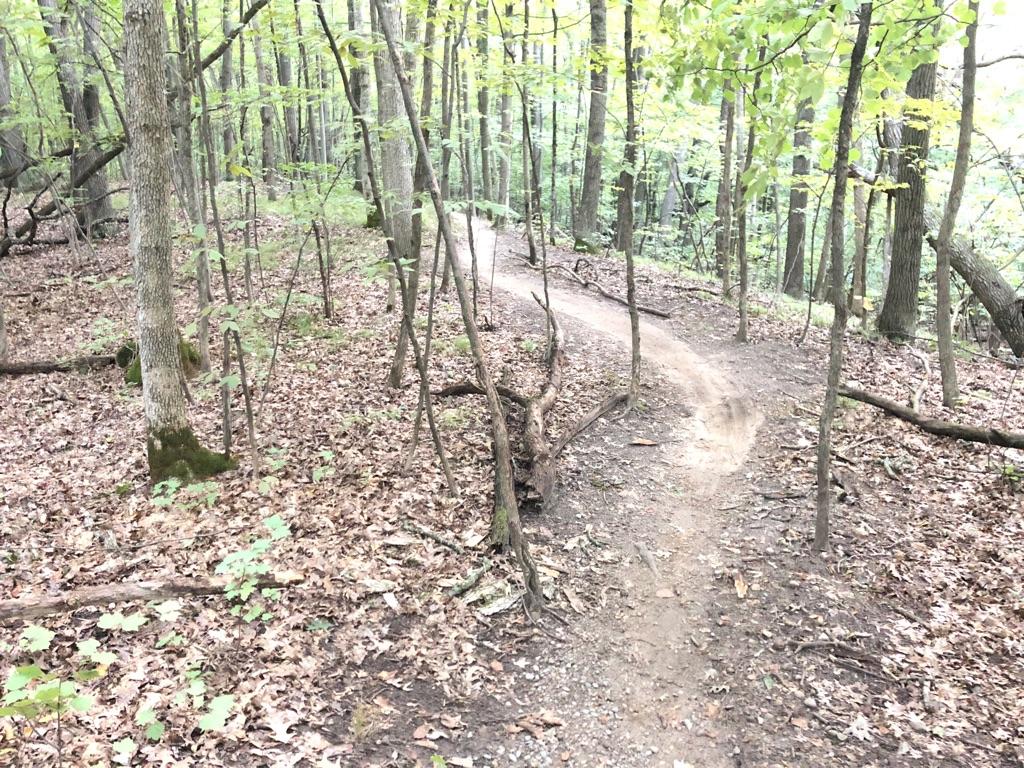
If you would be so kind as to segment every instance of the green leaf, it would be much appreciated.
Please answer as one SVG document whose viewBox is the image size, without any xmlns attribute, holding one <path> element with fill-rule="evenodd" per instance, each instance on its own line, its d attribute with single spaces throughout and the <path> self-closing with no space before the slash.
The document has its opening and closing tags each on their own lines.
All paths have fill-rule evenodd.
<svg viewBox="0 0 1024 768">
<path fill-rule="evenodd" d="M 38 625 L 29 625 L 22 633 L 20 643 L 25 649 L 31 652 L 35 652 L 48 649 L 55 635 L 52 631 Z"/>
<path fill-rule="evenodd" d="M 121 755 L 131 755 L 136 751 L 137 746 L 133 739 L 126 737 L 115 742 L 111 745 L 114 752 Z"/>
<path fill-rule="evenodd" d="M 164 723 L 157 721 L 149 725 L 144 732 L 147 738 L 153 741 L 159 741 L 163 736 L 166 729 Z"/>
<path fill-rule="evenodd" d="M 38 665 L 33 664 L 15 668 L 9 675 L 4 687 L 7 692 L 19 691 L 34 680 L 42 679 L 44 674 Z"/>
<path fill-rule="evenodd" d="M 82 713 L 88 711 L 94 702 L 93 697 L 82 695 L 78 695 L 71 699 L 69 703 L 69 708 L 77 712 Z"/>
<path fill-rule="evenodd" d="M 210 702 L 207 714 L 200 718 L 198 725 L 201 730 L 205 732 L 214 731 L 220 731 L 225 728 L 227 720 L 234 705 L 234 696 L 229 694 L 224 694 L 216 697 Z"/>
</svg>

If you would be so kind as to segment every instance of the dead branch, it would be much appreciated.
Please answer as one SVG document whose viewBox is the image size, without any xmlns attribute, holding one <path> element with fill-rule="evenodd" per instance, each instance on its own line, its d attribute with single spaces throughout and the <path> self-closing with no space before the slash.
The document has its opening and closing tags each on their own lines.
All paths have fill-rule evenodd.
<svg viewBox="0 0 1024 768">
<path fill-rule="evenodd" d="M 174 579 L 116 583 L 87 587 L 55 596 L 32 596 L 0 601 L 0 621 L 15 619 L 24 620 L 60 613 L 68 613 L 84 607 L 108 605 L 114 603 L 161 600 L 185 596 L 201 596 L 221 593 L 234 582 L 225 576 L 206 579 Z M 256 581 L 256 589 L 283 588 L 292 587 L 305 581 L 303 576 L 291 571 L 268 576 Z"/>
<path fill-rule="evenodd" d="M 402 524 L 402 528 L 405 530 L 431 540 L 460 554 L 465 551 L 464 547 L 458 542 L 441 534 L 435 532 L 411 521 L 407 521 Z"/>
<path fill-rule="evenodd" d="M 595 279 L 586 279 L 564 265 L 555 264 L 547 266 L 547 272 L 558 270 L 564 273 L 585 289 L 594 289 L 603 297 L 628 307 L 627 300 L 610 292 Z M 671 312 L 644 305 L 638 305 L 637 309 L 641 312 L 666 319 L 671 317 Z M 514 254 L 522 259 L 527 266 L 535 271 L 545 271 L 541 265 L 531 265 L 528 259 L 518 254 Z"/>
<path fill-rule="evenodd" d="M 114 365 L 116 361 L 114 355 L 92 355 L 58 361 L 41 361 L 0 365 L 0 375 L 7 375 L 11 376 L 37 374 L 44 374 L 58 372 L 84 372 L 90 370 Z"/>
<path fill-rule="evenodd" d="M 555 456 L 559 455 L 564 449 L 570 443 L 596 421 L 609 413 L 621 404 L 625 403 L 627 399 L 627 393 L 623 392 L 611 395 L 596 406 L 579 420 L 576 424 L 569 428 L 556 443 L 552 451 Z"/>
<path fill-rule="evenodd" d="M 482 395 L 486 393 L 476 384 L 469 382 L 463 382 L 458 384 L 452 385 L 432 392 L 433 395 L 439 397 L 451 397 L 467 395 Z M 495 385 L 500 396 L 510 400 L 521 406 L 525 407 L 528 398 L 509 388 L 502 385 Z"/>
<path fill-rule="evenodd" d="M 564 331 L 551 309 L 534 293 L 534 298 L 546 313 L 552 330 L 548 378 L 538 395 L 527 400 L 525 410 L 524 444 L 530 461 L 529 474 L 525 482 L 527 490 L 527 500 L 542 503 L 547 500 L 555 484 L 557 453 L 553 451 L 545 435 L 545 422 L 547 414 L 554 406 L 562 386 L 562 379 L 565 360 L 565 338 Z"/>
<path fill-rule="evenodd" d="M 869 404 L 912 424 L 927 433 L 939 436 L 1009 448 L 1024 449 L 1024 433 L 1015 432 L 999 429 L 957 424 L 952 422 L 925 417 L 910 408 L 882 396 L 842 385 L 837 393 L 841 396 Z"/>
</svg>

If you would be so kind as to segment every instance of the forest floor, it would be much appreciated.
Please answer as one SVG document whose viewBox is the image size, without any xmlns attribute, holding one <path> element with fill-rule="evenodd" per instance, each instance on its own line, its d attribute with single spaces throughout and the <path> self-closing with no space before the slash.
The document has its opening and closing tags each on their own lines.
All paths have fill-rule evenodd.
<svg viewBox="0 0 1024 768">
<path fill-rule="evenodd" d="M 6 379 L 0 406 L 0 597 L 53 594 L 88 585 L 171 576 L 205 578 L 227 555 L 248 550 L 273 515 L 291 528 L 266 557 L 271 568 L 301 571 L 306 581 L 267 606 L 273 618 L 246 622 L 230 614 L 221 598 L 175 600 L 155 606 L 119 606 L 120 620 L 93 608 L 36 622 L 55 634 L 45 650 L 26 648 L 18 621 L 0 628 L 0 656 L 72 677 L 87 638 L 115 654 L 99 678 L 79 686 L 96 700 L 89 710 L 54 719 L 0 721 L 0 765 L 97 764 L 284 766 L 802 766 L 835 765 L 1010 766 L 1024 764 L 1024 531 L 1020 453 L 931 438 L 868 407 L 843 403 L 837 427 L 834 551 L 825 557 L 810 553 L 816 416 L 827 340 L 818 327 L 797 347 L 798 326 L 773 314 L 768 297 L 754 301 L 750 345 L 733 342 L 735 309 L 656 269 L 640 270 L 640 301 L 673 311 L 671 320 L 643 318 L 644 382 L 640 410 L 596 424 L 565 451 L 556 499 L 524 520 L 550 603 L 567 624 L 545 615 L 536 626 L 519 610 L 517 569 L 483 549 L 491 493 L 486 420 L 473 397 L 436 404 L 462 494 L 449 494 L 428 441 L 406 462 L 416 386 L 390 391 L 384 384 L 398 323 L 383 311 L 383 286 L 371 278 L 380 243 L 363 229 L 337 227 L 335 317 L 322 317 L 316 264 L 301 266 L 274 376 L 268 383 L 269 347 L 301 234 L 285 221 L 267 219 L 260 295 L 266 309 L 247 320 L 264 465 L 257 479 L 247 465 L 206 485 L 153 494 L 146 481 L 139 397 L 115 369 Z M 8 323 L 15 360 L 53 359 L 107 347 L 132 331 L 128 247 L 122 235 L 91 255 L 66 246 L 17 254 L 6 262 Z M 555 275 L 549 294 L 569 337 L 566 383 L 550 424 L 554 436 L 623 384 L 628 371 L 628 322 L 624 308 Z M 529 294 L 541 281 L 519 258 L 526 242 L 479 226 L 476 239 L 482 278 L 494 271 L 495 294 L 480 296 L 496 378 L 521 391 L 535 392 L 543 378 L 543 318 Z M 919 390 L 923 411 L 943 414 L 930 355 L 853 335 L 848 344 L 847 378 L 900 401 Z M 963 406 L 948 418 L 1024 429 L 1024 385 L 998 360 L 962 359 Z M 439 305 L 431 379 L 436 389 L 473 376 L 455 305 L 446 297 Z M 213 447 L 219 423 L 217 377 L 192 382 L 196 431 Z M 621 261 L 589 257 L 603 285 L 623 296 Z M 179 319 L 195 312 L 185 253 L 181 254 Z M 231 696 L 221 723 L 202 723 L 218 696 Z M 460 598 L 446 594 L 482 568 L 490 569 Z M 149 711 L 167 728 L 159 739 L 145 734 Z M 236 451 L 246 457 L 244 419 L 236 418 Z M 576 255 L 552 248 L 548 259 L 573 267 Z"/>
</svg>

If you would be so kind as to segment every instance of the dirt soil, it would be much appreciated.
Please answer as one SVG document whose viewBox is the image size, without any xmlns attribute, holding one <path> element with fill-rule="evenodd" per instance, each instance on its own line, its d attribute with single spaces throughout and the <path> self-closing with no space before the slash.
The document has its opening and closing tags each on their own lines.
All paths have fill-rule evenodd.
<svg viewBox="0 0 1024 768">
<path fill-rule="evenodd" d="M 125 430 L 125 410 L 139 398 L 114 371 L 14 379 L 0 408 L 6 466 L 0 482 L 0 589 L 10 595 L 47 593 L 116 580 L 210 574 L 223 556 L 247 545 L 269 514 L 282 515 L 293 529 L 274 565 L 304 571 L 307 584 L 284 595 L 267 624 L 233 622 L 215 597 L 177 605 L 177 622 L 150 614 L 140 633 L 99 632 L 95 610 L 50 621 L 58 663 L 73 657 L 75 640 L 96 635 L 119 659 L 98 685 L 102 708 L 64 723 L 65 754 L 106 765 L 113 741 L 133 732 L 138 743 L 117 761 L 136 765 L 339 766 L 737 766 L 1024 766 L 1024 598 L 1019 590 L 1024 518 L 1017 486 L 1004 467 L 1024 466 L 1024 455 L 926 438 L 870 409 L 843 405 L 837 424 L 834 552 L 811 554 L 813 442 L 825 350 L 823 331 L 813 326 L 802 346 L 792 342 L 801 329 L 758 310 L 751 319 L 751 344 L 734 342 L 735 309 L 652 269 L 640 269 L 641 302 L 672 310 L 671 320 L 642 316 L 644 375 L 640 407 L 623 418 L 604 418 L 565 450 L 556 497 L 524 520 L 552 610 L 531 621 L 515 608 L 517 569 L 481 548 L 491 493 L 487 426 L 473 398 L 437 403 L 463 497 L 451 499 L 428 444 L 405 470 L 405 438 L 416 403 L 415 387 L 382 390 L 397 323 L 381 311 L 382 293 L 360 283 L 364 264 L 353 258 L 340 268 L 336 318 L 318 318 L 316 269 L 302 269 L 275 379 L 265 384 L 266 352 L 253 363 L 268 406 L 261 437 L 269 465 L 258 485 L 242 471 L 222 478 L 217 496 L 185 495 L 166 507 L 154 507 L 145 477 L 140 424 Z M 124 238 L 105 245 L 99 271 L 72 252 L 22 255 L 9 267 L 20 296 L 7 319 L 26 359 L 64 357 L 89 334 L 119 338 L 132 327 L 130 284 L 107 277 L 130 273 Z M 496 379 L 530 393 L 542 382 L 543 318 L 530 294 L 544 291 L 539 274 L 523 265 L 524 240 L 477 223 L 474 233 L 480 276 L 496 288 L 480 297 Z M 622 389 L 629 367 L 629 324 L 625 308 L 558 276 L 548 285 L 551 304 L 567 332 L 567 377 L 548 434 L 557 435 L 605 396 Z M 962 368 L 965 391 L 975 393 L 953 417 L 1021 429 L 1024 398 L 1010 380 L 1005 396 L 990 383 L 1006 380 L 999 361 L 973 361 Z M 923 377 L 911 354 L 851 336 L 848 375 L 893 398 Z M 431 381 L 439 387 L 472 377 L 453 304 L 439 304 Z M 199 734 L 193 706 L 176 704 L 183 669 L 199 676 L 210 692 L 235 691 L 237 702 L 223 734 Z M 39 732 L 0 731 L 0 765 L 54 765 L 46 727 Z M 217 443 L 216 383 L 196 384 L 196 428 L 208 445 Z M 132 721 L 147 701 L 168 725 L 168 738 L 148 744 Z M 285 289 L 293 254 L 283 247 L 275 265 L 267 264 L 267 296 Z M 45 663 L 19 647 L 20 626 L 0 627 L 0 656 Z M 621 294 L 621 261 L 590 257 L 603 285 Z M 380 249 L 371 235 L 340 231 L 338 247 L 349 254 Z M 474 601 L 444 594 L 484 565 Z M 926 377 L 922 403 L 934 410 L 937 382 Z M 96 328 L 96 296 L 105 297 L 108 327 Z M 577 255 L 549 248 L 549 259 L 572 267 Z M 286 224 L 269 222 L 269 235 L 295 240 Z M 505 611 L 481 610 L 496 591 Z M 153 643 L 171 630 L 180 641 L 163 648 Z M 241 419 L 236 419 L 236 446 L 245 450 Z"/>
</svg>

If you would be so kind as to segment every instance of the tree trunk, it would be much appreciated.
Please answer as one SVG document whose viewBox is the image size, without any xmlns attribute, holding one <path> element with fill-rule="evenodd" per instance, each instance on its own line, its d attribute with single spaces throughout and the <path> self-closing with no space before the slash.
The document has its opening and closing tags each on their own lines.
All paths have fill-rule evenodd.
<svg viewBox="0 0 1024 768">
<path fill-rule="evenodd" d="M 868 218 L 869 214 L 867 196 L 864 184 L 857 182 L 853 184 L 854 231 L 854 252 L 852 282 L 849 300 L 849 307 L 851 314 L 857 317 L 864 317 L 864 302 L 866 286 L 867 238 Z"/>
<path fill-rule="evenodd" d="M 552 6 L 551 11 L 553 25 L 552 40 L 552 81 L 551 104 L 552 123 L 551 128 L 551 156 L 550 179 L 549 220 L 549 243 L 554 246 L 556 242 L 556 221 L 559 211 L 556 185 L 558 176 L 558 157 L 557 153 L 558 145 L 558 83 L 557 79 L 558 69 L 558 43 L 559 19 L 556 9 Z"/>
<path fill-rule="evenodd" d="M 222 140 L 223 144 L 223 154 L 226 162 L 234 159 L 236 139 L 234 126 L 231 119 L 230 96 L 234 89 L 233 80 L 233 61 L 232 50 L 228 47 L 221 59 L 219 84 L 225 105 L 226 112 L 223 118 Z M 232 19 L 232 5 L 231 0 L 224 0 L 222 8 L 222 31 L 225 36 L 229 34 L 233 26 Z"/>
<path fill-rule="evenodd" d="M 663 227 L 670 227 L 678 204 L 679 192 L 683 185 L 679 170 L 680 164 L 683 160 L 681 149 L 676 155 L 669 155 L 668 178 L 666 189 L 659 212 L 659 224 Z"/>
<path fill-rule="evenodd" d="M 590 87 L 591 93 L 583 176 L 574 232 L 577 250 L 595 251 L 598 246 L 598 216 L 602 193 L 602 166 L 607 105 L 608 71 L 606 56 L 607 39 L 606 20 L 606 0 L 590 0 Z"/>
<path fill-rule="evenodd" d="M 749 275 L 747 229 L 747 183 L 742 178 L 752 167 L 756 133 L 755 115 L 752 109 L 748 119 L 749 125 L 742 170 L 738 175 L 740 179 L 737 196 L 738 225 L 737 240 L 737 251 L 740 275 L 738 306 L 738 316 L 739 320 L 736 338 L 739 343 L 746 343 L 748 339 L 748 303 Z M 749 97 L 750 103 L 754 110 L 757 106 L 757 94 L 761 84 L 762 70 L 759 65 Z M 767 50 L 763 45 L 759 47 L 758 64 L 763 64 Z M 756 211 L 756 201 L 753 209 Z"/>
<path fill-rule="evenodd" d="M 794 135 L 794 153 L 792 172 L 792 181 L 790 189 L 783 285 L 784 293 L 799 299 L 804 293 L 804 258 L 806 243 L 806 210 L 808 202 L 808 189 L 806 181 L 811 169 L 809 152 L 811 145 L 810 127 L 815 119 L 814 104 L 809 99 L 800 105 Z"/>
<path fill-rule="evenodd" d="M 722 98 L 720 110 L 720 141 L 721 175 L 719 181 L 716 203 L 716 271 L 722 279 L 723 297 L 727 298 L 731 291 L 731 267 L 730 263 L 732 202 L 731 197 L 733 138 L 735 126 L 735 113 L 734 96 L 730 97 L 728 88 L 732 87 L 727 83 Z"/>
<path fill-rule="evenodd" d="M 500 99 L 500 134 L 499 139 L 501 150 L 499 161 L 499 170 L 497 202 L 507 210 L 510 204 L 510 182 L 512 142 L 511 130 L 512 126 L 511 99 L 512 79 L 512 60 L 510 56 L 512 41 L 510 28 L 513 11 L 512 3 L 508 3 L 505 7 L 506 22 L 503 26 L 502 38 L 503 42 L 502 89 Z M 508 218 L 506 212 L 502 212 L 497 221 L 497 226 L 504 226 Z"/>
<path fill-rule="evenodd" d="M 637 130 L 634 97 L 636 77 L 633 49 L 633 0 L 627 0 L 624 9 L 624 39 L 626 110 L 626 130 L 623 168 L 619 178 L 618 223 L 618 241 L 625 255 L 627 296 L 631 333 L 631 374 L 626 407 L 634 407 L 639 395 L 641 357 L 639 319 L 637 304 L 633 249 L 635 168 L 637 161 Z"/>
<path fill-rule="evenodd" d="M 421 197 L 426 188 L 427 179 L 426 168 L 427 158 L 417 152 L 412 191 L 413 212 L 410 251 L 416 259 L 407 272 L 407 301 L 411 312 L 415 312 L 421 270 L 419 260 L 422 237 L 422 208 Z M 433 98 L 433 71 L 432 62 L 435 37 L 436 0 L 428 0 L 424 34 L 424 53 L 422 63 L 423 72 L 420 117 L 423 124 L 424 137 L 429 147 L 429 124 Z M 397 388 L 401 383 L 409 341 L 407 328 L 402 324 L 399 330 L 399 338 L 389 375 L 389 385 Z"/>
<path fill-rule="evenodd" d="M 38 0 L 50 51 L 57 66 L 57 78 L 63 106 L 70 119 L 72 128 L 76 135 L 75 148 L 71 155 L 72 178 L 79 176 L 83 169 L 90 168 L 101 154 L 94 141 L 94 129 L 99 117 L 98 113 L 87 107 L 87 88 L 95 88 L 92 84 L 83 86 L 70 53 L 71 37 L 67 20 L 57 6 L 55 0 Z M 91 174 L 83 184 L 75 190 L 75 201 L 84 203 L 78 214 L 79 225 L 86 234 L 93 235 L 93 222 L 113 217 L 113 208 L 108 192 L 107 176 L 103 169 Z"/>
<path fill-rule="evenodd" d="M 272 201 L 276 199 L 275 183 L 277 166 L 274 133 L 274 118 L 275 110 L 271 100 L 270 90 L 271 86 L 270 71 L 264 57 L 262 37 L 259 32 L 258 26 L 254 23 L 252 27 L 253 48 L 256 66 L 260 102 L 261 146 L 261 164 L 263 171 L 263 180 L 267 187 L 268 198 Z"/>
<path fill-rule="evenodd" d="M 403 263 L 414 262 L 410 269 L 418 269 L 418 253 L 413 253 L 412 205 L 413 187 L 413 161 L 405 132 L 392 124 L 402 113 L 401 97 L 395 73 L 386 51 L 378 50 L 374 55 L 374 67 L 377 84 L 378 122 L 387 131 L 381 139 L 381 179 L 390 233 Z M 392 0 L 381 4 L 387 19 L 378 17 L 376 2 L 371 7 L 371 23 L 378 31 L 386 22 L 390 29 L 400 29 L 397 7 Z M 392 278 L 387 308 L 390 312 L 395 306 L 394 283 Z"/>
<path fill-rule="evenodd" d="M 967 28 L 967 45 L 964 49 L 964 61 L 960 126 L 952 181 L 936 244 L 937 268 L 936 276 L 937 286 L 936 322 L 944 405 L 954 407 L 959 397 L 955 359 L 952 340 L 950 270 L 952 237 L 964 192 L 970 159 L 973 126 L 977 60 L 976 56 L 979 1 L 973 0 L 968 4 L 973 17 Z"/>
<path fill-rule="evenodd" d="M 171 182 L 171 133 L 165 90 L 166 82 L 163 58 L 153 52 L 168 50 L 163 4 L 155 0 L 124 0 L 125 87 L 128 106 L 127 114 L 131 139 L 130 210 L 130 250 L 133 256 L 138 306 L 138 331 L 150 474 L 155 483 L 171 476 L 188 478 L 206 476 L 225 469 L 229 463 L 225 457 L 202 449 L 189 426 L 181 384 L 182 375 L 173 302 Z"/>
<path fill-rule="evenodd" d="M 13 171 L 23 165 L 27 161 L 26 148 L 21 130 L 16 125 L 5 128 L 0 128 L 0 175 Z M 6 38 L 0 34 L 0 124 L 4 123 L 12 118 L 15 111 L 11 105 L 13 98 L 10 75 L 10 69 L 6 53 Z M 7 183 L 14 184 L 17 180 L 17 174 L 14 174 Z"/>
<path fill-rule="evenodd" d="M 831 435 L 843 362 L 843 348 L 847 319 L 846 299 L 843 288 L 844 211 L 849 171 L 849 160 L 854 118 L 862 79 L 865 54 L 870 33 L 873 4 L 868 2 L 860 5 L 858 32 L 850 57 L 848 82 L 842 105 L 837 140 L 834 173 L 834 186 L 830 218 L 831 224 L 832 301 L 835 313 L 830 331 L 830 353 L 825 398 L 820 417 L 817 453 L 817 482 L 814 548 L 818 551 L 825 551 L 829 545 L 831 497 Z"/>
<path fill-rule="evenodd" d="M 478 76 L 477 103 L 479 119 L 481 179 L 480 199 L 489 203 L 493 194 L 491 160 L 490 105 L 490 96 L 487 78 L 489 71 L 489 33 L 488 0 L 480 0 L 477 19 L 480 30 L 477 39 Z"/>
<path fill-rule="evenodd" d="M 907 88 L 908 103 L 904 111 L 906 120 L 902 130 L 902 143 L 898 181 L 901 187 L 895 190 L 895 217 L 890 277 L 882 309 L 878 319 L 878 329 L 882 334 L 895 339 L 909 339 L 915 337 L 918 319 L 918 294 L 920 282 L 920 264 L 925 232 L 926 168 L 929 146 L 931 113 L 930 102 L 934 99 L 936 79 L 936 62 L 919 65 L 909 80 Z M 920 101 L 929 102 L 926 106 L 918 107 Z"/>
</svg>

